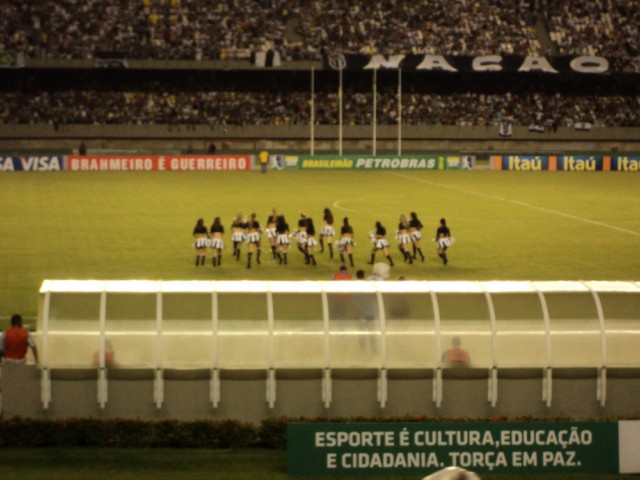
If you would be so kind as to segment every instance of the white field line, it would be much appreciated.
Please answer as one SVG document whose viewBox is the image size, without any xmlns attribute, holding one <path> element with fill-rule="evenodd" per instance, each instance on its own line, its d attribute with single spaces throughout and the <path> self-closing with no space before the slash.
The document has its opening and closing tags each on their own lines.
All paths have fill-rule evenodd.
<svg viewBox="0 0 640 480">
<path fill-rule="evenodd" d="M 510 203 L 534 210 L 570 219 L 576 221 L 598 226 L 622 233 L 640 237 L 640 232 L 635 231 L 623 228 L 617 226 L 594 220 L 569 214 L 561 211 L 544 208 L 524 202 L 507 198 L 497 195 L 487 194 L 458 187 L 454 187 L 434 182 L 416 178 L 411 176 L 394 172 L 388 172 L 391 174 L 402 178 L 429 185 L 452 190 L 467 194 L 486 198 L 498 201 L 506 202 Z M 339 201 L 333 204 L 338 208 L 345 208 L 339 206 Z"/>
</svg>

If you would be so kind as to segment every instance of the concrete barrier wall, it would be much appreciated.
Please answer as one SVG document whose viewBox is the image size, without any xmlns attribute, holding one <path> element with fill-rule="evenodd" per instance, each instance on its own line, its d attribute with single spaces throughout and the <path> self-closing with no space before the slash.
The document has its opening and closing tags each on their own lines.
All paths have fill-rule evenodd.
<svg viewBox="0 0 640 480">
<path fill-rule="evenodd" d="M 6 364 L 2 368 L 2 414 L 4 418 L 20 417 L 61 419 L 66 418 L 182 419 L 237 419 L 254 423 L 273 416 L 341 418 L 353 416 L 372 417 L 397 416 L 416 416 L 481 419 L 494 416 L 519 417 L 569 417 L 582 419 L 640 415 L 640 371 L 629 370 L 610 375 L 608 379 L 608 402 L 602 407 L 596 398 L 597 382 L 594 371 L 558 371 L 553 383 L 553 402 L 548 408 L 542 400 L 542 374 L 515 368 L 498 380 L 498 401 L 493 408 L 487 400 L 487 371 L 479 370 L 459 375 L 451 371 L 443 380 L 443 403 L 438 408 L 432 400 L 433 388 L 431 375 L 418 376 L 408 371 L 390 372 L 387 404 L 383 409 L 377 399 L 378 384 L 377 371 L 347 370 L 333 372 L 331 404 L 327 407 L 321 398 L 322 378 L 301 373 L 297 376 L 292 373 L 276 379 L 276 400 L 272 408 L 266 401 L 266 372 L 223 372 L 220 387 L 220 402 L 215 408 L 209 400 L 210 385 L 208 375 L 197 377 L 181 372 L 165 371 L 163 404 L 159 407 L 154 403 L 154 370 L 143 370 L 135 372 L 111 372 L 108 381 L 108 401 L 102 409 L 97 400 L 97 369 L 52 372 L 51 403 L 46 410 L 40 400 L 41 371 L 33 366 Z"/>
<path fill-rule="evenodd" d="M 3 125 L 0 129 L 0 150 L 17 152 L 36 149 L 76 149 L 83 140 L 91 152 L 96 150 L 123 149 L 145 151 L 184 150 L 190 146 L 203 151 L 212 141 L 220 149 L 247 150 L 270 149 L 311 151 L 311 130 L 309 126 L 217 126 L 197 125 L 193 126 L 143 125 L 62 125 L 37 125 Z M 640 128 L 597 128 L 584 132 L 562 127 L 556 133 L 534 133 L 523 127 L 515 127 L 511 138 L 500 137 L 497 127 L 424 125 L 420 126 L 402 126 L 402 139 L 399 146 L 397 127 L 385 125 L 377 127 L 375 147 L 377 151 L 397 151 L 399 147 L 404 151 L 439 151 L 502 152 L 589 151 L 617 151 L 640 152 Z M 369 125 L 343 127 L 343 150 L 374 151 L 373 128 Z M 339 150 L 339 130 L 337 126 L 321 125 L 316 127 L 313 134 L 315 150 Z"/>
</svg>

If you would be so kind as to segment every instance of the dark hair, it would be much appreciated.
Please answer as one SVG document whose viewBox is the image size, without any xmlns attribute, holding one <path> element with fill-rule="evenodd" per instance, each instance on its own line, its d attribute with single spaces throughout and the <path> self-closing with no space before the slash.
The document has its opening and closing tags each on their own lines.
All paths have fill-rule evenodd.
<svg viewBox="0 0 640 480">
<path fill-rule="evenodd" d="M 22 318 L 20 314 L 13 314 L 11 318 L 11 325 L 14 326 L 21 326 L 22 324 Z"/>
</svg>

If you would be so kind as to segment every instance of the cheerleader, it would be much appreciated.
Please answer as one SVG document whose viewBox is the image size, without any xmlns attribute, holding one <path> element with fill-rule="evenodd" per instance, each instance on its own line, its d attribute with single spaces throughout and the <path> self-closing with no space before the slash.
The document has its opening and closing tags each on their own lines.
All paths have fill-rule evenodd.
<svg viewBox="0 0 640 480">
<path fill-rule="evenodd" d="M 271 215 L 268 218 L 266 222 L 266 228 L 265 232 L 266 236 L 269 241 L 274 261 L 276 258 L 276 239 L 277 235 L 276 231 L 276 227 L 278 220 L 278 216 L 276 207 L 273 207 Z"/>
<path fill-rule="evenodd" d="M 206 251 L 208 244 L 208 234 L 206 226 L 204 224 L 204 220 L 201 218 L 197 220 L 197 223 L 193 230 L 193 236 L 195 239 L 194 244 L 193 244 L 196 251 L 196 256 L 195 263 L 196 267 L 200 265 L 204 266 L 206 258 Z"/>
<path fill-rule="evenodd" d="M 315 266 L 317 265 L 314 255 L 314 249 L 317 244 L 315 237 L 315 227 L 312 218 L 306 218 L 306 231 L 307 237 L 305 245 L 306 249 L 306 256 L 305 263 Z"/>
<path fill-rule="evenodd" d="M 289 230 L 289 226 L 286 221 L 284 216 L 279 216 L 278 221 L 276 227 L 276 233 L 277 259 L 280 264 L 287 264 L 287 260 L 288 252 L 290 247 Z"/>
<path fill-rule="evenodd" d="M 389 252 L 389 243 L 386 237 L 386 228 L 382 225 L 380 221 L 377 221 L 375 225 L 375 231 L 371 235 L 373 246 L 370 263 L 369 261 L 368 264 L 375 264 L 375 255 L 378 250 L 382 250 L 388 261 L 391 266 L 395 266 Z"/>
<path fill-rule="evenodd" d="M 453 242 L 453 238 L 449 228 L 446 224 L 446 219 L 441 217 L 440 221 L 440 225 L 437 229 L 436 233 L 435 240 L 437 244 L 437 251 L 438 255 L 443 261 L 444 265 L 448 265 L 448 258 L 446 252 Z"/>
<path fill-rule="evenodd" d="M 409 227 L 409 231 L 413 245 L 413 259 L 417 258 L 417 254 L 419 253 L 422 262 L 424 262 L 425 258 L 421 250 L 420 242 L 422 238 L 422 234 L 421 232 L 423 225 L 417 216 L 416 212 L 411 212 L 410 215 Z"/>
<path fill-rule="evenodd" d="M 246 237 L 245 232 L 246 226 L 242 216 L 242 212 L 238 212 L 232 222 L 231 228 L 233 247 L 233 253 L 236 260 L 240 260 L 241 248 L 241 244 L 245 241 Z"/>
<path fill-rule="evenodd" d="M 301 211 L 300 217 L 298 221 L 297 228 L 293 235 L 296 239 L 298 250 L 304 255 L 306 260 L 307 252 L 306 254 L 307 231 L 307 217 L 305 213 Z"/>
<path fill-rule="evenodd" d="M 403 214 L 399 218 L 398 230 L 396 235 L 399 243 L 399 248 L 404 257 L 405 262 L 412 264 L 413 262 L 413 258 L 409 251 L 409 246 L 411 243 L 411 239 L 409 231 L 410 228 L 409 223 L 405 215 Z"/>
<path fill-rule="evenodd" d="M 334 218 L 332 213 L 329 208 L 325 208 L 323 216 L 323 227 L 321 228 L 319 242 L 320 240 L 320 253 L 324 253 L 324 242 L 326 236 L 326 242 L 328 246 L 331 260 L 333 257 L 333 238 L 335 235 L 335 230 L 333 226 L 334 222 Z"/>
<path fill-rule="evenodd" d="M 355 244 L 353 240 L 354 234 L 353 228 L 349 223 L 348 217 L 344 217 L 342 226 L 340 232 L 341 236 L 338 245 L 338 249 L 340 253 L 340 257 L 342 264 L 345 264 L 345 252 L 348 256 L 351 267 L 354 267 L 353 256 L 353 248 Z"/>
<path fill-rule="evenodd" d="M 247 268 L 251 269 L 251 261 L 253 252 L 256 251 L 256 263 L 260 264 L 261 249 L 260 246 L 261 235 L 262 228 L 256 218 L 256 214 L 252 213 L 246 223 L 247 235 L 246 234 L 247 248 Z"/>
<path fill-rule="evenodd" d="M 215 217 L 213 223 L 210 228 L 210 232 L 212 256 L 212 261 L 213 267 L 221 266 L 222 252 L 224 245 L 223 238 L 224 232 L 224 228 L 221 222 L 220 217 Z"/>
</svg>

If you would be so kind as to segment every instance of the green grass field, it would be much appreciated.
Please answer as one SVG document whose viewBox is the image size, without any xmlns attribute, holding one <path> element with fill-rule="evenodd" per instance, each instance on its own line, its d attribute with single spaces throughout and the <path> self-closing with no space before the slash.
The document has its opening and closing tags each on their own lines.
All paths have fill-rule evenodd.
<svg viewBox="0 0 640 480">
<path fill-rule="evenodd" d="M 332 477 L 309 476 L 295 477 L 286 474 L 286 452 L 277 450 L 212 450 L 174 449 L 75 449 L 46 448 L 26 450 L 0 450 L 0 478 L 7 479 L 21 478 L 31 480 L 82 480 L 89 479 L 112 480 L 211 480 L 288 480 L 301 477 L 306 480 L 325 480 Z M 579 474 L 517 474 L 519 480 L 619 480 L 638 477 L 629 475 Z M 377 476 L 357 475 L 361 480 L 419 480 L 421 476 Z M 507 480 L 514 477 L 507 474 L 482 475 L 482 480 Z"/>
<path fill-rule="evenodd" d="M 275 205 L 293 228 L 302 210 L 313 217 L 319 230 L 324 207 L 332 208 L 338 228 L 344 215 L 349 217 L 356 233 L 356 267 L 370 271 L 368 234 L 379 219 L 387 228 L 396 265 L 391 278 L 402 275 L 410 279 L 447 280 L 640 280 L 640 183 L 637 175 L 614 173 L 451 171 L 400 172 L 282 171 L 262 175 L 257 172 L 100 172 L 6 173 L 0 175 L 1 228 L 0 319 L 19 311 L 26 317 L 37 316 L 37 293 L 43 278 L 95 279 L 196 279 L 207 280 L 268 279 L 272 280 L 329 279 L 339 266 L 339 259 L 330 260 L 327 253 L 317 254 L 318 267 L 305 266 L 302 255 L 292 248 L 290 264 L 285 267 L 271 261 L 265 238 L 263 263 L 247 271 L 245 263 L 232 260 L 230 234 L 226 236 L 223 268 L 195 267 L 191 233 L 198 217 L 202 217 L 209 226 L 216 215 L 221 217 L 227 231 L 235 212 L 256 213 L 262 223 Z M 425 226 L 423 248 L 428 261 L 411 265 L 403 264 L 393 238 L 400 214 L 416 211 Z M 445 267 L 438 258 L 430 238 L 444 215 L 457 241 L 449 251 L 450 263 Z"/>
</svg>

